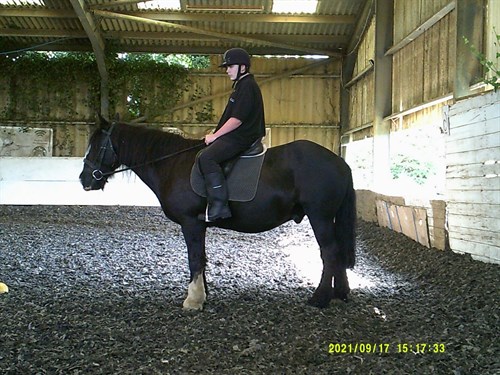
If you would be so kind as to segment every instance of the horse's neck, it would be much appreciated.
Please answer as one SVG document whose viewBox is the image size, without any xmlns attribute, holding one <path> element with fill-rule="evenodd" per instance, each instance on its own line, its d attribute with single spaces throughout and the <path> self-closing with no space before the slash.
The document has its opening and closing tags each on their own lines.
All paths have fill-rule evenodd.
<svg viewBox="0 0 500 375">
<path fill-rule="evenodd" d="M 121 163 L 130 167 L 149 162 L 163 155 L 170 153 L 175 146 L 175 141 L 168 142 L 168 134 L 160 132 L 153 134 L 150 130 L 127 124 L 120 124 L 116 136 L 117 152 Z M 165 142 L 158 141 L 158 137 L 167 137 Z"/>
<path fill-rule="evenodd" d="M 157 194 L 160 187 L 161 181 L 168 177 L 171 168 L 165 167 L 166 163 L 176 158 L 174 157 L 168 157 L 183 149 L 190 147 L 189 141 L 171 134 L 160 132 L 156 133 L 130 125 L 125 124 L 121 124 L 117 130 L 115 136 L 116 150 L 120 162 L 133 170 L 139 177 L 146 184 Z M 166 157 L 162 162 L 155 162 L 156 159 Z"/>
</svg>

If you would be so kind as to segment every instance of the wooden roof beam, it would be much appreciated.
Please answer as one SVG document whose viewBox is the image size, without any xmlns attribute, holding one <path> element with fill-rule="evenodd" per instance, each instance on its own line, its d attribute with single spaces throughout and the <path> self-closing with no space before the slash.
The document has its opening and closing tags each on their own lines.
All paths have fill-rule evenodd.
<svg viewBox="0 0 500 375">
<path fill-rule="evenodd" d="M 175 32 L 173 33 L 169 32 L 167 38 L 164 32 L 128 31 L 108 31 L 101 34 L 106 39 L 112 39 L 159 40 L 163 40 L 167 39 L 172 40 L 215 41 L 221 39 L 216 37 L 195 33 Z M 0 36 L 25 37 L 46 37 L 61 38 L 65 37 L 72 38 L 88 38 L 87 34 L 83 31 L 77 30 L 36 29 L 0 29 Z M 316 43 L 341 43 L 343 44 L 347 42 L 347 36 L 311 35 L 290 35 L 284 34 L 278 35 L 256 34 L 252 34 L 253 37 L 264 40 L 279 42 L 285 42 L 291 38 L 296 42 L 310 45 Z M 234 34 L 241 38 L 246 36 L 243 34 Z"/>
<path fill-rule="evenodd" d="M 111 8 L 124 6 L 128 5 L 132 5 L 146 1 L 144 0 L 112 0 L 107 2 L 99 4 L 92 5 L 92 9 L 107 9 Z"/>
<path fill-rule="evenodd" d="M 106 11 L 94 10 L 94 14 L 99 16 L 116 19 L 121 19 L 136 22 L 154 25 L 166 28 L 170 28 L 182 31 L 196 33 L 215 37 L 219 39 L 231 40 L 246 43 L 265 45 L 282 49 L 299 51 L 303 53 L 341 57 L 341 54 L 337 52 L 321 50 L 307 47 L 281 43 L 235 35 L 211 31 L 174 23 L 149 19 L 135 16 L 129 14 L 110 12 Z"/>
<path fill-rule="evenodd" d="M 216 54 L 222 55 L 229 47 L 225 46 L 198 46 L 194 47 L 190 45 L 163 45 L 145 44 L 141 45 L 131 44 L 122 44 L 120 47 L 120 52 L 127 53 L 142 53 L 175 54 L 207 55 Z M 62 41 L 57 43 L 52 43 L 49 45 L 43 45 L 33 48 L 33 50 L 42 51 L 87 52 L 92 52 L 92 46 L 88 43 L 82 42 L 86 39 L 81 38 L 76 41 L 80 42 L 66 42 Z M 261 46 L 252 48 L 252 55 L 262 55 L 291 54 L 304 55 L 292 50 L 272 48 L 272 47 Z"/>
<path fill-rule="evenodd" d="M 71 38 L 88 38 L 88 35 L 84 31 L 76 30 L 71 30 L 37 29 L 0 29 L 0 36 L 25 37 L 41 37 L 62 38 L 66 37 Z"/>
<path fill-rule="evenodd" d="M 275 23 L 321 23 L 352 24 L 356 21 L 355 16 L 349 15 L 290 15 L 268 14 L 242 14 L 230 13 L 232 14 L 189 12 L 168 12 L 141 11 L 139 12 L 122 12 L 123 14 L 155 20 L 164 21 L 195 22 L 213 21 L 226 22 L 242 22 L 242 17 L 244 17 L 244 22 Z M 75 12 L 71 10 L 58 10 L 36 9 L 26 8 L 22 9 L 18 8 L 2 8 L 1 11 L 3 17 L 30 17 L 53 18 L 76 18 Z M 90 10 L 98 10 L 96 6 L 92 6 Z"/>
<path fill-rule="evenodd" d="M 123 53 L 174 54 L 207 55 L 219 54 L 221 55 L 231 46 L 198 46 L 194 47 L 189 45 L 178 45 L 132 44 L 122 44 L 119 51 Z M 41 51 L 81 52 L 93 52 L 90 43 L 82 43 L 86 39 L 81 38 L 78 42 L 70 42 L 60 41 L 60 42 L 31 47 L 32 50 Z M 305 55 L 292 50 L 273 48 L 264 46 L 252 48 L 252 55 Z"/>
<path fill-rule="evenodd" d="M 202 41 L 211 40 L 218 40 L 221 38 L 208 35 L 203 35 L 198 33 L 174 32 L 169 32 L 167 36 L 164 32 L 153 32 L 131 31 L 110 31 L 105 33 L 106 38 L 123 39 L 138 39 L 159 40 L 163 40 L 167 39 L 172 40 L 198 40 Z M 277 34 L 270 35 L 266 34 L 251 34 L 251 37 L 257 39 L 278 42 L 285 42 L 293 38 L 293 42 L 310 44 L 315 43 L 347 43 L 347 37 L 342 35 L 340 36 L 318 35 L 299 35 Z M 231 34 L 243 38 L 249 37 L 245 34 Z"/>
<path fill-rule="evenodd" d="M 316 24 L 323 23 L 346 24 L 352 24 L 356 21 L 354 16 L 348 15 L 285 15 L 279 14 L 225 13 L 174 12 L 164 12 L 142 11 L 140 12 L 120 12 L 124 14 L 153 20 L 164 21 L 193 22 L 215 21 L 222 22 L 230 22 L 271 23 L 312 23 Z"/>
<path fill-rule="evenodd" d="M 17 8 L 1 8 L 1 15 L 4 17 L 27 17 L 50 18 L 76 18 L 75 11 L 66 9 L 60 10 L 37 9 L 29 8 L 23 8 L 25 9 Z"/>
<path fill-rule="evenodd" d="M 360 41 L 363 38 L 366 31 L 369 27 L 369 25 L 374 15 L 374 4 L 373 0 L 369 0 L 365 2 L 365 3 L 360 15 L 354 28 L 354 32 L 353 33 L 346 52 L 349 54 L 359 47 Z"/>
</svg>

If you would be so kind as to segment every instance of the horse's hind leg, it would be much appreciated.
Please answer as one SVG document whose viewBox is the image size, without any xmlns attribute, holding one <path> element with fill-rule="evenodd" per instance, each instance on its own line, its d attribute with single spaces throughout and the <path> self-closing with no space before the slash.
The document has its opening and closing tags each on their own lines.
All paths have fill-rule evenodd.
<svg viewBox="0 0 500 375">
<path fill-rule="evenodd" d="M 338 244 L 335 238 L 333 219 L 319 219 L 310 217 L 309 219 L 317 240 L 320 246 L 321 256 L 323 263 L 323 269 L 320 283 L 313 295 L 307 303 L 317 307 L 326 307 L 332 298 L 338 298 L 347 301 L 347 296 L 349 292 L 349 286 L 346 273 L 345 261 L 340 253 Z M 334 280 L 334 288 L 332 288 L 332 277 Z"/>
<path fill-rule="evenodd" d="M 333 291 L 332 298 L 341 300 L 347 303 L 348 299 L 348 295 L 350 291 L 346 270 L 345 262 L 342 257 L 338 257 L 338 258 L 333 266 L 334 268 L 334 286 Z"/>
</svg>

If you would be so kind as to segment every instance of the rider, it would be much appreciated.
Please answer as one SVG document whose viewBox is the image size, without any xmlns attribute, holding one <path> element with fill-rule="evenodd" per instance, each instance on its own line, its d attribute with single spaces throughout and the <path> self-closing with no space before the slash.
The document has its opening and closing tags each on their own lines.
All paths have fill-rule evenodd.
<svg viewBox="0 0 500 375">
<path fill-rule="evenodd" d="M 213 134 L 205 135 L 206 148 L 199 153 L 198 162 L 205 181 L 208 202 L 206 212 L 203 218 L 206 222 L 210 222 L 231 217 L 231 212 L 228 205 L 228 192 L 225 177 L 222 171 L 220 164 L 235 157 L 247 149 L 258 139 L 265 135 L 265 123 L 263 102 L 261 92 L 259 87 L 250 71 L 250 55 L 242 48 L 231 48 L 224 53 L 222 64 L 218 67 L 224 67 L 229 77 L 233 82 L 233 89 L 225 109 Z"/>
</svg>

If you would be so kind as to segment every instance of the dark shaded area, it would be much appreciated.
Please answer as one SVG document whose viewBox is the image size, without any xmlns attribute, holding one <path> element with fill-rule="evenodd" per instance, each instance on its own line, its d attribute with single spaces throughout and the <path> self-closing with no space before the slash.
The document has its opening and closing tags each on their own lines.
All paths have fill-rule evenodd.
<svg viewBox="0 0 500 375">
<path fill-rule="evenodd" d="M 303 247 L 312 259 L 320 258 L 309 225 L 289 223 L 270 232 L 254 235 L 211 229 L 207 237 L 209 297 L 204 312 L 185 312 L 181 308 L 188 282 L 187 256 L 180 228 L 163 217 L 159 208 L 122 207 L 0 206 L 0 280 L 9 285 L 10 293 L 0 295 L 0 374 L 260 374 L 500 374 L 498 339 L 500 266 L 472 260 L 467 256 L 425 248 L 404 236 L 362 221 L 358 233 L 358 262 L 353 272 L 372 283 L 370 287 L 356 288 L 358 282 L 351 276 L 351 300 L 347 303 L 336 302 L 321 310 L 305 305 L 315 286 L 303 276 L 289 255 L 289 248 Z M 329 349 L 345 349 L 346 353 L 329 353 Z"/>
</svg>

